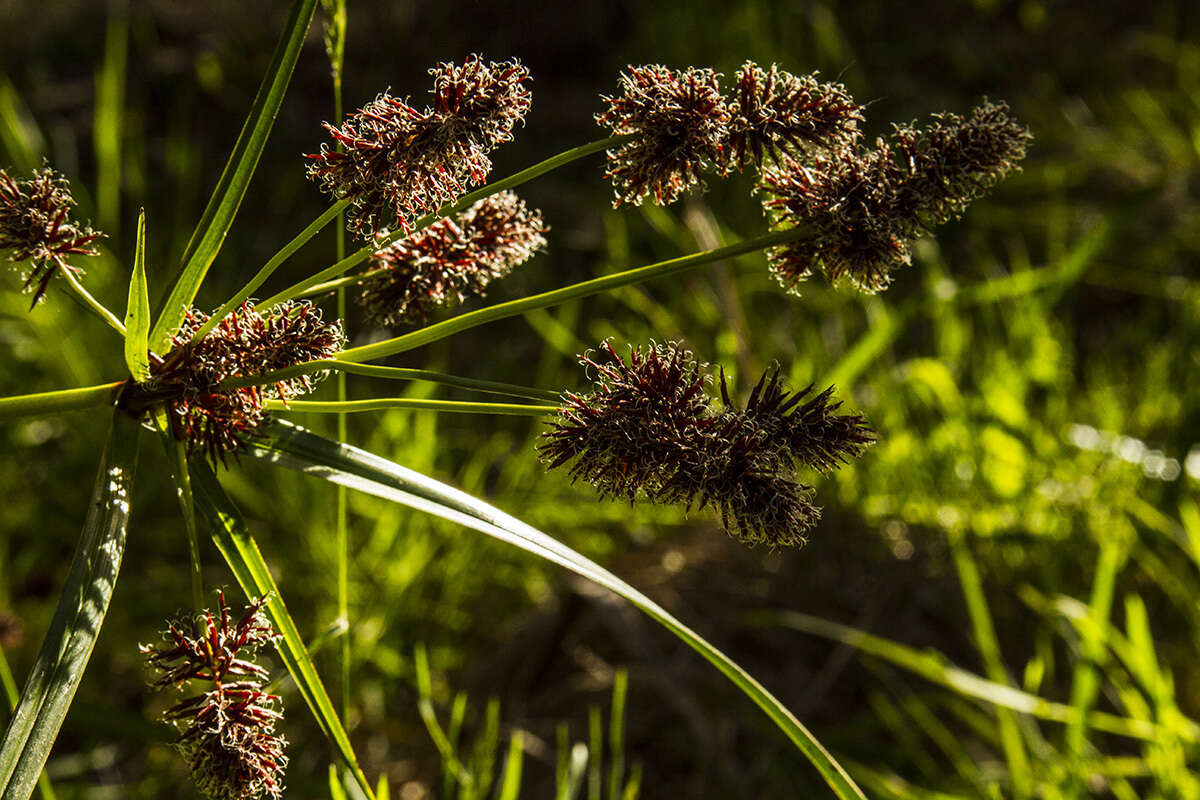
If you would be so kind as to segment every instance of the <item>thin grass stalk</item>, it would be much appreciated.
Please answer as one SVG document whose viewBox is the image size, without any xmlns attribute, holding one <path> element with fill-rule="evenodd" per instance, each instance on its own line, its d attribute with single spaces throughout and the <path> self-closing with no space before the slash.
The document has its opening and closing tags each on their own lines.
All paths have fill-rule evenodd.
<svg viewBox="0 0 1200 800">
<path fill-rule="evenodd" d="M 113 404 L 126 381 L 118 381 L 113 383 L 0 398 L 0 420 L 15 418 L 25 416 L 40 416 L 52 413 L 109 405 Z"/>
<path fill-rule="evenodd" d="M 537 400 L 558 402 L 560 395 L 556 392 L 513 384 L 473 379 L 427 370 L 361 364 L 334 359 L 323 359 L 289 367 L 269 373 L 271 381 L 329 370 L 335 370 L 347 373 L 379 378 L 430 382 L 483 393 Z M 260 376 L 248 376 L 226 380 L 220 384 L 220 390 L 225 391 L 261 384 Z"/>
<path fill-rule="evenodd" d="M 333 220 L 338 219 L 339 262 L 344 256 L 341 230 L 343 226 L 344 210 L 349 204 L 349 200 L 339 200 L 324 212 L 268 260 L 252 279 L 219 308 L 205 324 L 198 329 L 192 337 L 192 341 L 197 341 L 209 332 L 226 317 L 252 296 L 255 291 L 289 258 Z"/>
<path fill-rule="evenodd" d="M 1080 713 L 1067 730 L 1067 752 L 1071 761 L 1077 764 L 1085 758 L 1088 733 L 1087 714 L 1095 702 L 1100 683 L 1096 665 L 1102 659 L 1106 646 L 1107 623 L 1111 614 L 1116 579 L 1128 552 L 1123 537 L 1109 534 L 1101 538 L 1088 614 L 1097 623 L 1094 635 L 1082 635 L 1080 656 L 1073 669 L 1070 705 Z"/>
<path fill-rule="evenodd" d="M 977 565 L 962 532 L 949 531 L 948 536 L 953 558 L 963 592 L 975 639 L 990 681 L 1006 686 L 1011 685 L 1004 663 Z M 1009 709 L 997 706 L 996 713 L 1015 798 L 1030 798 L 1034 788 L 1029 760 L 1021 736 L 1016 714 Z"/>
<path fill-rule="evenodd" d="M 60 269 L 59 274 L 63 276 L 70 288 L 87 309 L 96 315 L 124 338 L 126 331 L 125 325 L 109 310 L 92 295 L 82 284 L 70 269 Z"/>
<path fill-rule="evenodd" d="M 547 416 L 557 414 L 560 409 L 556 406 L 538 406 L 523 404 L 511 404 L 468 402 L 407 398 L 375 398 L 366 400 L 344 401 L 296 401 L 267 400 L 264 405 L 268 410 L 322 413 L 356 413 L 391 409 L 428 410 L 452 413 L 465 413 L 525 416 Z"/>
</svg>

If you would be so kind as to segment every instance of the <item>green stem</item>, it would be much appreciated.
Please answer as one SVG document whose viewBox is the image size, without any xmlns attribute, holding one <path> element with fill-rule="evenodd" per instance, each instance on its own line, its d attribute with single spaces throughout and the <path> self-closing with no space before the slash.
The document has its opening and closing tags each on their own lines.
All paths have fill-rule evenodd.
<svg viewBox="0 0 1200 800">
<path fill-rule="evenodd" d="M 212 330 L 216 325 L 250 297 L 273 273 L 281 265 L 330 222 L 336 218 L 340 221 L 345 208 L 349 205 L 349 200 L 342 199 L 336 202 L 273 256 L 268 261 L 249 282 L 215 312 L 212 316 L 192 337 L 192 341 L 197 341 Z"/>
<path fill-rule="evenodd" d="M 194 499 L 191 488 L 186 449 L 186 444 L 182 441 L 168 438 L 174 452 L 177 487 L 181 509 L 185 524 L 185 530 L 188 541 L 193 607 L 197 613 L 205 608 L 205 600 L 197 525 L 195 520 Z"/>
<path fill-rule="evenodd" d="M 1116 581 L 1127 556 L 1127 544 L 1120 535 L 1109 535 L 1102 539 L 1096 565 L 1089 607 L 1089 613 L 1096 624 L 1095 633 L 1081 637 L 1080 656 L 1073 671 L 1070 704 L 1079 713 L 1068 729 L 1066 740 L 1068 758 L 1078 763 L 1087 756 L 1088 715 L 1094 705 L 1100 686 L 1100 678 L 1095 665 L 1102 660 L 1107 643 L 1108 621 L 1111 615 Z"/>
<path fill-rule="evenodd" d="M 982 657 L 988 677 L 992 682 L 1006 686 L 1012 685 L 1004 664 L 998 640 L 987 602 L 977 565 L 962 532 L 947 531 L 953 558 L 965 599 L 977 646 Z M 1032 796 L 1033 780 L 1028 757 L 1021 737 L 1016 713 L 1009 709 L 997 706 L 996 711 L 1002 745 L 1008 765 L 1015 798 L 1027 798 Z"/>
<path fill-rule="evenodd" d="M 353 413 L 375 411 L 397 408 L 459 413 L 494 414 L 524 416 L 547 416 L 557 414 L 559 410 L 556 406 L 539 406 L 520 404 L 487 403 L 404 398 L 377 398 L 373 399 L 340 402 L 328 401 L 294 401 L 268 400 L 263 404 L 268 410 L 322 413 Z"/>
<path fill-rule="evenodd" d="M 390 379 L 415 380 L 442 384 L 459 388 L 506 396 L 557 402 L 560 398 L 559 394 L 551 391 L 498 382 L 472 379 L 426 370 L 360 364 L 333 359 L 324 359 L 292 366 L 263 375 L 258 375 L 227 379 L 218 385 L 218 391 L 229 391 L 329 370 L 337 370 L 345 373 Z"/>
<path fill-rule="evenodd" d="M 378 241 L 367 245 L 322 271 L 264 300 L 260 305 L 263 309 L 308 294 L 313 287 L 337 277 L 352 268 L 366 261 L 379 250 L 424 228 L 436 221 L 465 209 L 482 199 L 504 190 L 512 188 L 573 161 L 613 147 L 627 140 L 630 136 L 616 136 L 593 142 L 565 151 L 498 181 L 486 185 L 464 196 L 457 201 L 419 219 L 406 231 L 398 231 Z"/>
<path fill-rule="evenodd" d="M 28 416 L 40 416 L 45 414 L 113 404 L 126 381 L 119 381 L 113 383 L 24 395 L 0 398 L 0 420 Z"/>
<path fill-rule="evenodd" d="M 344 726 L 349 727 L 351 660 L 351 638 L 348 634 L 349 618 L 349 572 L 348 489 L 340 484 L 335 487 L 336 500 L 337 600 L 338 621 L 347 628 L 347 635 L 342 636 L 339 647 L 341 716 Z M 332 66 L 334 105 L 334 116 L 338 124 L 342 125 L 344 114 L 341 72 L 343 67 L 345 27 L 345 3 L 337 9 L 341 16 L 337 34 L 340 40 L 336 50 L 337 55 Z M 337 213 L 336 250 L 336 261 L 344 261 L 346 253 L 344 209 Z M 340 370 L 336 376 L 336 396 L 338 402 L 346 402 L 348 398 L 346 373 Z M 342 442 L 348 439 L 348 418 L 346 412 L 338 412 L 336 419 L 337 438 Z M 337 319 L 344 321 L 347 316 L 346 292 L 339 288 L 336 297 Z M 340 140 L 337 145 L 338 152 L 345 150 Z"/>
<path fill-rule="evenodd" d="M 806 228 L 794 228 L 757 237 L 734 244 L 616 273 L 547 292 L 479 309 L 392 339 L 343 351 L 339 358 L 344 361 L 370 361 L 407 351 L 484 324 L 653 279 L 670 276 L 709 263 L 797 240 L 811 235 Z"/>
<path fill-rule="evenodd" d="M 61 269 L 60 273 L 70 287 L 82 301 L 88 309 L 96 314 L 111 327 L 124 337 L 126 332 L 125 325 L 110 311 L 90 294 L 70 269 Z"/>
</svg>

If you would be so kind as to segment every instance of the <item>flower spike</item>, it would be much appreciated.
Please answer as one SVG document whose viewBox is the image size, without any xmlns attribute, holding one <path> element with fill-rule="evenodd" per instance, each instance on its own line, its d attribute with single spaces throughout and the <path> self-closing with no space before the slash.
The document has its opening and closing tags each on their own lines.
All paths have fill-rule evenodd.
<svg viewBox="0 0 1200 800">
<path fill-rule="evenodd" d="M 176 746 L 189 765 L 194 782 L 203 793 L 215 800 L 254 800 L 265 797 L 275 800 L 283 796 L 282 775 L 289 761 L 284 753 L 287 741 L 273 730 L 281 718 L 279 697 L 263 689 L 270 674 L 252 660 L 259 649 L 280 637 L 260 611 L 268 598 L 254 600 L 237 621 L 233 622 L 221 591 L 217 615 L 205 609 L 190 620 L 173 621 L 164 635 L 165 645 L 138 645 L 148 664 L 161 674 L 153 684 L 154 688 L 181 687 L 192 679 L 206 684 L 205 692 L 181 701 L 165 711 L 162 717 L 182 731 Z"/>
<path fill-rule="evenodd" d="M 327 373 L 305 375 L 261 387 L 249 387 L 226 392 L 216 392 L 217 385 L 228 378 L 256 375 L 313 360 L 331 358 L 344 348 L 345 338 L 340 321 L 332 324 L 322 321 L 321 312 L 306 301 L 285 303 L 261 313 L 249 301 L 223 319 L 212 331 L 193 343 L 192 337 L 210 318 L 195 308 L 189 310 L 180 329 L 172 338 L 173 349 L 160 364 L 151 365 L 151 379 L 142 390 L 150 398 L 165 399 L 169 407 L 172 433 L 187 444 L 189 451 L 202 450 L 214 463 L 244 448 L 246 438 L 267 422 L 264 401 L 270 398 L 285 400 L 308 393 Z"/>
<path fill-rule="evenodd" d="M 522 121 L 530 106 L 530 93 L 524 85 L 529 71 L 516 60 L 486 63 L 472 55 L 461 67 L 447 62 L 429 70 L 434 79 L 434 106 L 420 110 L 385 92 L 348 117 L 340 127 L 325 123 L 325 128 L 344 153 L 323 142 L 319 152 L 308 156 L 307 175 L 331 196 L 352 201 L 346 217 L 351 231 L 364 240 L 398 227 L 405 230 L 417 217 L 437 210 L 486 180 L 492 165 L 487 154 L 501 143 L 511 140 L 513 127 Z"/>
<path fill-rule="evenodd" d="M 762 164 L 765 157 L 773 161 L 786 154 L 799 154 L 810 147 L 838 150 L 855 145 L 860 134 L 859 126 L 863 121 L 862 107 L 856 103 L 841 84 L 819 82 L 814 75 L 796 76 L 773 65 L 766 71 L 753 62 L 746 62 L 739 71 L 732 104 L 728 156 L 730 164 L 743 170 L 747 163 Z"/>
<path fill-rule="evenodd" d="M 723 407 L 716 406 L 704 389 L 710 378 L 691 353 L 675 343 L 632 349 L 628 362 L 605 340 L 600 355 L 582 354 L 580 363 L 595 373 L 595 390 L 587 396 L 566 392 L 558 419 L 544 435 L 539 451 L 549 470 L 568 464 L 572 482 L 581 478 L 593 484 L 602 498 L 617 497 L 633 502 L 642 496 L 656 503 L 715 508 L 727 532 L 747 544 L 765 543 L 772 547 L 800 544 L 821 513 L 811 501 L 812 487 L 795 479 L 793 472 L 802 465 L 824 472 L 860 453 L 875 439 L 862 416 L 834 414 L 840 403 L 830 402 L 832 388 L 802 403 L 810 388 L 790 396 L 782 387 L 777 364 L 761 378 L 744 410 L 731 401 L 722 376 Z"/>
<path fill-rule="evenodd" d="M 873 293 L 887 289 L 894 269 L 911 263 L 911 242 L 932 227 L 959 216 L 968 204 L 1018 168 L 1032 137 L 1028 130 L 1010 117 L 1007 105 L 984 102 L 965 119 L 953 114 L 934 115 L 932 123 L 924 130 L 911 125 L 895 126 L 889 139 L 878 139 L 873 150 L 859 151 L 844 150 L 818 154 L 806 165 L 790 159 L 762 170 L 762 189 L 765 195 L 764 206 L 777 230 L 806 226 L 814 236 L 773 249 L 769 255 L 772 271 L 783 285 L 792 291 L 816 269 L 821 269 L 832 283 L 844 278 L 863 291 Z"/>
<path fill-rule="evenodd" d="M 93 243 L 104 235 L 87 225 L 79 225 L 70 219 L 70 212 L 76 203 L 70 192 L 69 180 L 45 165 L 26 180 L 13 179 L 4 170 L 0 170 L 0 250 L 10 250 L 9 261 L 15 264 L 28 260 L 31 265 L 25 274 L 24 290 L 34 294 L 31 309 L 42 299 L 53 277 L 60 272 L 82 273 L 81 269 L 68 263 L 66 258 L 71 255 L 95 256 L 100 254 Z"/>
<path fill-rule="evenodd" d="M 405 322 L 423 321 L 434 307 L 464 301 L 469 295 L 482 295 L 489 282 L 503 277 L 546 246 L 545 234 L 548 230 L 539 211 L 531 210 L 512 192 L 504 191 L 481 200 L 453 218 L 444 219 L 385 248 L 374 256 L 375 267 L 380 270 L 363 284 L 358 300 L 370 319 L 379 325 L 395 325 Z"/>
<path fill-rule="evenodd" d="M 701 172 L 723 163 L 725 142 L 731 115 L 719 86 L 719 74 L 710 69 L 689 68 L 679 72 L 660 65 L 632 66 L 620 78 L 621 95 L 602 98 L 609 107 L 595 116 L 597 123 L 610 129 L 615 135 L 632 134 L 634 138 L 608 152 L 607 177 L 613 181 L 615 192 L 614 209 L 625 203 L 637 205 L 648 195 L 659 205 L 671 204 L 687 189 L 702 182 Z"/>
</svg>

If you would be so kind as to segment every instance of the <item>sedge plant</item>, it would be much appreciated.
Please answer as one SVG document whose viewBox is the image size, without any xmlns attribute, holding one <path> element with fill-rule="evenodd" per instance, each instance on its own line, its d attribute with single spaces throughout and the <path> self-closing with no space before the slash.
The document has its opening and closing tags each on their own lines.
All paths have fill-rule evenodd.
<svg viewBox="0 0 1200 800">
<path fill-rule="evenodd" d="M 379 790 L 363 773 L 339 715 L 251 530 L 223 487 L 220 475 L 251 458 L 426 512 L 538 555 L 617 593 L 694 649 L 758 705 L 840 798 L 863 796 L 847 771 L 787 707 L 723 652 L 632 586 L 551 536 L 472 496 L 343 440 L 317 435 L 288 421 L 289 412 L 359 413 L 395 408 L 542 417 L 548 425 L 534 456 L 612 501 L 675 505 L 716 516 L 730 535 L 750 546 L 796 547 L 818 528 L 820 512 L 810 478 L 860 456 L 879 437 L 863 416 L 843 407 L 834 385 L 790 389 L 778 364 L 767 370 L 744 400 L 731 389 L 722 369 L 665 330 L 654 342 L 601 341 L 581 355 L 577 387 L 532 387 L 376 363 L 491 322 L 761 251 L 785 293 L 817 278 L 881 293 L 911 260 L 912 241 L 950 219 L 1018 167 L 1031 136 L 1003 104 L 985 101 L 966 114 L 937 113 L 924 124 L 901 124 L 871 143 L 864 138 L 865 109 L 840 84 L 748 62 L 729 79 L 707 67 L 629 66 L 594 118 L 606 135 L 497 180 L 488 154 L 516 136 L 533 99 L 529 71 L 516 59 L 494 62 L 477 55 L 434 66 L 427 106 L 384 92 L 354 112 L 336 117 L 306 160 L 306 175 L 329 197 L 330 207 L 289 241 L 220 307 L 206 312 L 193 303 L 235 218 L 286 91 L 317 1 L 295 0 L 267 74 L 223 173 L 156 308 L 151 307 L 143 214 L 137 221 L 135 254 L 123 316 L 113 312 L 82 285 L 83 262 L 103 234 L 74 220 L 68 183 L 47 164 L 30 177 L 0 172 L 0 245 L 22 271 L 35 308 L 57 281 L 115 330 L 129 373 L 102 384 L 0 399 L 0 420 L 86 408 L 107 419 L 110 430 L 70 574 L 0 748 L 0 798 L 31 795 L 86 666 L 119 573 L 142 438 L 156 439 L 170 464 L 190 556 L 194 610 L 171 625 L 163 641 L 142 646 L 160 686 L 198 689 L 167 711 L 196 784 L 213 798 L 280 797 L 286 763 L 285 719 L 254 651 L 272 644 L 354 786 L 369 798 Z M 469 302 L 554 242 L 546 217 L 513 192 L 522 184 L 575 160 L 603 154 L 616 208 L 647 202 L 662 205 L 734 172 L 754 172 L 766 223 L 759 236 L 448 316 L 445 308 Z M 320 401 L 302 399 L 330 374 L 423 382 L 479 392 L 478 401 L 376 397 Z M 336 219 L 356 244 L 328 267 L 266 296 L 263 290 L 277 269 Z M 243 613 L 220 601 L 209 611 L 198 560 L 199 516 L 249 602 Z M 405 332 L 370 339 L 344 328 L 344 298 L 357 299 L 371 325 Z M 336 2 L 326 45 L 340 86 Z M 350 656 L 343 650 L 341 684 L 345 696 Z M 338 525 L 344 553 L 344 499 Z"/>
</svg>

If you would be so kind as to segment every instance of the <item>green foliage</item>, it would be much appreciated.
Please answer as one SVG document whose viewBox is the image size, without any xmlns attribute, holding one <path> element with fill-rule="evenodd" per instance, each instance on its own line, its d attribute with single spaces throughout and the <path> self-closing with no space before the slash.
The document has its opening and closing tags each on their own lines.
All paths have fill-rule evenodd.
<svg viewBox="0 0 1200 800">
<path fill-rule="evenodd" d="M 912 119 L 934 108 L 966 109 L 983 92 L 1007 99 L 1038 135 L 1023 175 L 918 248 L 888 294 L 868 299 L 809 280 L 800 299 L 780 297 L 756 252 L 719 259 L 709 268 L 544 308 L 428 344 L 404 363 L 473 380 L 580 389 L 575 355 L 600 340 L 686 339 L 744 390 L 777 357 L 793 386 L 837 384 L 880 433 L 867 457 L 818 486 L 827 516 L 801 554 L 740 553 L 719 541 L 708 518 L 662 507 L 598 504 L 531 455 L 537 420 L 450 417 L 404 408 L 349 419 L 350 442 L 508 509 L 633 584 L 731 654 L 812 729 L 871 797 L 1044 796 L 1186 797 L 1197 795 L 1200 516 L 1196 495 L 1200 288 L 1195 276 L 1200 59 L 1175 2 L 1111 27 L 1047 3 L 936 3 L 919 13 L 884 3 L 703 3 L 631 10 L 638 22 L 619 37 L 572 40 L 571 88 L 538 71 L 538 98 L 609 92 L 624 62 L 711 63 L 731 74 L 747 55 L 794 70 L 818 67 L 873 103 L 869 120 Z M 607 780 L 616 761 L 587 757 L 618 739 L 651 795 L 679 786 L 695 797 L 811 796 L 823 790 L 765 718 L 657 636 L 547 565 L 429 516 L 356 492 L 349 496 L 347 644 L 352 642 L 354 681 L 344 713 L 297 714 L 318 687 L 283 678 L 296 796 L 399 796 L 406 785 L 439 798 L 462 793 L 423 718 L 427 699 L 464 770 L 489 768 L 491 797 L 503 790 L 506 759 L 521 758 L 523 795 L 602 798 L 638 793 L 633 770 L 620 790 Z M 79 17 L 91 30 L 69 34 L 98 70 L 92 148 L 78 122 L 93 110 L 56 63 L 15 39 L 0 76 L 0 142 L 4 164 L 31 171 L 45 155 L 75 175 L 104 175 L 89 199 L 79 178 L 80 207 L 104 226 L 151 208 L 149 280 L 164 289 L 212 184 L 270 53 L 246 54 L 277 35 L 279 19 L 216 20 L 200 54 L 178 47 L 165 23 L 131 7 L 126 18 Z M 123 583 L 49 765 L 59 796 L 76 797 L 105 782 L 129 797 L 177 796 L 186 781 L 149 714 L 132 646 L 189 599 L 186 534 L 167 475 L 177 462 L 154 447 L 143 470 Z M 20 616 L 26 638 L 0 640 L 18 676 L 29 674 L 59 598 L 102 439 L 98 409 L 54 416 L 50 397 L 0 407 L 9 459 L 0 466 L 0 611 Z M 595 215 L 608 192 L 594 164 L 561 182 L 528 184 L 554 229 L 550 253 L 493 290 L 488 304 L 734 242 L 763 225 L 736 178 L 683 205 Z M 256 582 L 275 582 L 288 600 L 291 666 L 317 631 L 338 631 L 332 499 L 305 476 L 246 459 L 220 478 L 262 549 Z M 323 210 L 302 190 L 295 154 L 311 150 L 329 90 L 319 79 L 294 88 L 253 183 L 239 218 L 264 208 L 278 224 L 217 225 L 206 309 L 236 295 L 259 264 L 281 289 L 333 263 L 332 245 L 307 228 L 290 251 L 279 245 Z M 110 382 L 128 371 L 109 328 L 57 291 L 29 316 L 26 300 L 0 294 L 0 336 L 6 344 L 4 396 L 91 385 L 96 403 L 116 400 Z M 482 39 L 425 7 L 417 29 L 351 2 L 346 76 L 356 98 L 378 86 L 408 87 L 423 66 L 486 47 L 488 55 L 525 55 L 504 21 Z M 137 248 L 127 223 L 88 266 L 88 289 L 119 307 Z M 554 130 L 557 118 L 585 120 L 597 107 L 539 100 L 526 135 L 584 142 L 595 129 Z M 631 664 L 624 713 L 578 742 L 599 687 L 615 686 L 608 664 Z M 324 737 L 337 723 L 373 781 L 326 773 Z M 432 383 L 384 384 L 364 374 L 353 390 L 437 402 Z M 377 36 L 406 42 L 387 74 L 367 75 Z M 161 41 L 172 41 L 166 79 L 130 69 Z M 207 541 L 195 550 L 212 584 L 231 576 Z M 435 663 L 426 699 L 416 685 L 419 641 Z M 611 33 L 581 6 L 570 9 L 595 38 Z M 520 138 L 499 174 L 534 160 Z M 467 696 L 503 700 L 476 710 Z M 556 634 L 543 650 L 525 637 Z M 313 667 L 335 671 L 322 650 Z"/>
</svg>

